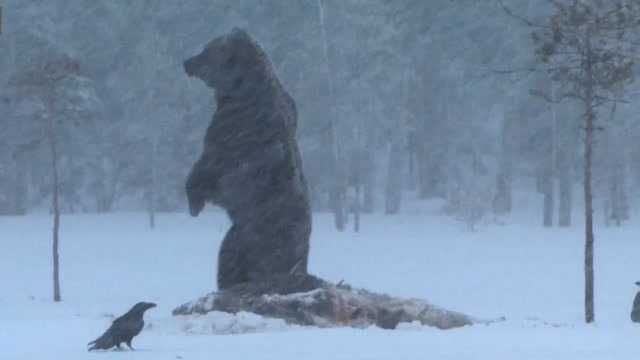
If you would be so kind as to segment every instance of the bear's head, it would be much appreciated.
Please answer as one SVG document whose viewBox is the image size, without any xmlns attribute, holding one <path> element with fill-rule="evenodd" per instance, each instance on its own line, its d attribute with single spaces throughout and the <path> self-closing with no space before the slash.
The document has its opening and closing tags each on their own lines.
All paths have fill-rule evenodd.
<svg viewBox="0 0 640 360">
<path fill-rule="evenodd" d="M 184 69 L 188 76 L 200 79 L 209 87 L 215 88 L 217 92 L 229 93 L 243 87 L 245 79 L 250 78 L 254 80 L 258 78 L 256 73 L 260 71 L 261 61 L 263 57 L 257 43 L 242 29 L 234 28 L 229 34 L 215 38 L 207 44 L 200 54 L 194 56 L 184 61 Z"/>
</svg>

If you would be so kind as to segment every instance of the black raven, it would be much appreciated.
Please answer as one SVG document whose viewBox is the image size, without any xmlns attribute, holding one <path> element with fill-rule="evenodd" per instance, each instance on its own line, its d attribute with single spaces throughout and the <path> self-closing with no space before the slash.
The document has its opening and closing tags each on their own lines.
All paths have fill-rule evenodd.
<svg viewBox="0 0 640 360">
<path fill-rule="evenodd" d="M 134 350 L 131 344 L 132 339 L 140 333 L 144 326 L 143 315 L 145 311 L 156 306 L 154 303 L 140 302 L 135 305 L 124 315 L 114 320 L 112 324 L 103 335 L 88 344 L 90 346 L 89 351 L 96 350 L 107 350 L 116 347 L 121 350 L 121 343 L 126 343 L 129 348 Z"/>
<path fill-rule="evenodd" d="M 640 323 L 640 292 L 639 290 L 634 299 L 633 306 L 632 304 L 631 320 L 636 323 Z M 635 283 L 635 284 L 640 287 L 640 281 L 639 281 Z"/>
</svg>

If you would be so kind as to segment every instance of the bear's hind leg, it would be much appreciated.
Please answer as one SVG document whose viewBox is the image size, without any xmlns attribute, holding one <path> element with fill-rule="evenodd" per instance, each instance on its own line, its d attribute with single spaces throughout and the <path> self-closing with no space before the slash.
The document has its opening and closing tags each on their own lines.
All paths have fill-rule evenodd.
<svg viewBox="0 0 640 360">
<path fill-rule="evenodd" d="M 243 260 L 244 259 L 243 248 L 243 240 L 241 237 L 241 228 L 237 225 L 232 225 L 225 237 L 220 248 L 218 258 L 217 286 L 219 290 L 227 289 L 235 285 L 248 281 L 246 272 L 247 270 Z"/>
</svg>

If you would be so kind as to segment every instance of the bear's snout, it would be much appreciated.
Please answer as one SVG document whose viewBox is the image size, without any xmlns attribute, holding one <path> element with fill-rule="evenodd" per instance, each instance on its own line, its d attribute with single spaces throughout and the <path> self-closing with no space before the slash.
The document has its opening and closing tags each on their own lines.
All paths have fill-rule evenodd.
<svg viewBox="0 0 640 360">
<path fill-rule="evenodd" d="M 194 77 L 196 74 L 196 57 L 188 59 L 183 63 L 184 69 L 184 70 L 189 77 Z"/>
</svg>

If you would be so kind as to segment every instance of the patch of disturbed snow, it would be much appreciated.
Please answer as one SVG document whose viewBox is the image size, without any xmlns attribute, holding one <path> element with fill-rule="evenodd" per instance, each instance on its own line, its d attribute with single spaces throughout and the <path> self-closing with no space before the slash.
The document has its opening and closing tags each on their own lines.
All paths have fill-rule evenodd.
<svg viewBox="0 0 640 360">
<path fill-rule="evenodd" d="M 363 215 L 360 233 L 335 231 L 330 214 L 315 214 L 309 271 L 335 283 L 344 280 L 351 285 L 403 297 L 425 299 L 437 305 L 484 318 L 507 317 L 507 321 L 487 326 L 475 326 L 444 332 L 407 323 L 397 331 L 346 329 L 313 329 L 288 326 L 279 321 L 247 315 L 212 314 L 188 319 L 170 317 L 173 307 L 211 292 L 215 283 L 216 254 L 229 222 L 221 212 L 209 212 L 194 220 L 183 214 L 158 214 L 156 230 L 148 230 L 145 213 L 63 216 L 61 232 L 61 269 L 63 304 L 51 303 L 51 221 L 47 214 L 16 218 L 0 217 L 2 232 L 0 258 L 0 359 L 16 360 L 139 359 L 279 359 L 452 359 L 637 360 L 640 329 L 629 322 L 629 312 L 636 289 L 632 282 L 640 280 L 638 223 L 628 224 L 621 228 L 596 228 L 596 326 L 583 325 L 583 238 L 580 223 L 569 229 L 544 229 L 539 225 L 538 203 L 533 204 L 534 211 L 506 220 L 502 226 L 489 225 L 474 233 L 447 217 L 434 213 L 395 216 Z M 113 319 L 141 300 L 157 302 L 159 306 L 146 314 L 149 326 L 133 343 L 141 350 L 134 352 L 87 353 L 85 344 L 101 334 Z M 224 336 L 212 335 L 240 333 L 244 335 Z"/>
</svg>

